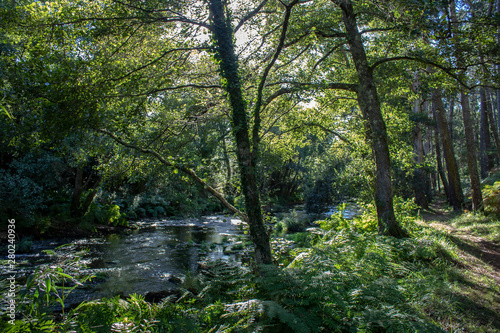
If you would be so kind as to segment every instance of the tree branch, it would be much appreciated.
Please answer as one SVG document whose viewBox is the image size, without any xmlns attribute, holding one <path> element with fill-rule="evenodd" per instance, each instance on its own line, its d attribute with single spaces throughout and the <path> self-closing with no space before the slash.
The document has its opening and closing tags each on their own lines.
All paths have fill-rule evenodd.
<svg viewBox="0 0 500 333">
<path fill-rule="evenodd" d="M 367 29 L 360 31 L 360 34 L 363 34 L 373 32 L 390 31 L 396 29 L 393 27 L 389 28 L 377 28 Z"/>
<path fill-rule="evenodd" d="M 191 84 L 187 84 L 185 85 L 175 86 L 171 87 L 167 87 L 159 89 L 154 89 L 146 92 L 134 94 L 111 95 L 108 95 L 108 97 L 131 97 L 148 96 L 159 92 L 189 88 L 202 89 L 219 89 L 223 88 L 219 85 L 205 85 Z"/>
<path fill-rule="evenodd" d="M 273 57 L 266 67 L 262 75 L 258 88 L 257 92 L 256 101 L 253 114 L 254 118 L 254 122 L 252 132 L 252 153 L 256 159 L 258 153 L 258 146 L 260 141 L 259 134 L 261 123 L 260 113 L 262 105 L 262 99 L 263 91 L 267 77 L 271 69 L 274 65 L 280 54 L 284 46 L 285 41 L 292 9 L 300 0 L 293 0 L 290 4 L 285 6 L 285 13 L 283 21 L 283 25 L 281 34 L 278 45 L 275 52 Z"/>
<path fill-rule="evenodd" d="M 174 17 L 164 18 L 165 17 L 157 18 L 152 18 L 156 21 L 171 22 L 182 22 L 200 26 L 207 28 L 208 30 L 212 30 L 212 27 L 208 24 L 190 19 L 183 15 L 179 13 L 168 8 L 164 9 L 146 9 L 131 3 L 126 3 L 122 1 L 114 0 L 113 2 L 117 3 L 124 6 L 150 14 L 162 13 L 167 12 L 175 15 L 178 17 Z"/>
<path fill-rule="evenodd" d="M 181 164 L 169 161 L 164 158 L 157 152 L 155 150 L 143 148 L 130 143 L 126 142 L 114 134 L 105 129 L 98 129 L 97 131 L 104 134 L 108 135 L 110 137 L 116 142 L 125 147 L 130 148 L 145 154 L 152 155 L 165 166 L 175 168 L 183 172 L 199 184 L 219 200 L 223 205 L 225 207 L 245 221 L 248 221 L 246 214 L 242 212 L 229 203 L 223 196 L 223 195 L 209 185 L 202 179 L 198 176 L 195 171 Z"/>
<path fill-rule="evenodd" d="M 355 92 L 357 91 L 357 84 L 341 83 L 327 83 L 323 84 L 313 83 L 286 82 L 278 82 L 268 85 L 268 86 L 284 84 L 290 85 L 290 87 L 283 87 L 278 90 L 268 97 L 263 104 L 264 107 L 271 103 L 275 99 L 280 96 L 291 93 L 295 92 L 311 90 L 316 89 L 328 89 L 326 90 L 334 89 Z"/>
<path fill-rule="evenodd" d="M 241 19 L 237 26 L 235 27 L 234 32 L 235 33 L 240 29 L 243 24 L 254 16 L 259 13 L 259 12 L 264 6 L 267 2 L 269 0 L 263 0 L 255 9 L 251 11 Z"/>
<path fill-rule="evenodd" d="M 154 64 L 169 54 L 178 51 L 182 51 L 203 50 L 207 50 L 210 48 L 206 47 L 193 47 L 189 48 L 179 48 L 173 49 L 166 51 L 161 55 L 155 59 L 146 64 L 142 65 L 137 68 L 118 78 L 114 78 L 110 80 L 112 81 L 119 81 L 131 75 L 136 72 L 148 67 L 149 66 Z"/>
<path fill-rule="evenodd" d="M 324 31 L 320 30 L 315 30 L 316 35 L 325 38 L 335 38 L 346 37 L 346 34 L 344 33 L 335 31 L 329 32 Z"/>
<path fill-rule="evenodd" d="M 306 126 L 311 126 L 318 127 L 324 131 L 326 132 L 334 135 L 344 142 L 348 144 L 350 146 L 352 146 L 352 144 L 349 140 L 339 133 L 324 126 L 318 123 L 309 122 L 307 123 L 302 124 Z"/>
<path fill-rule="evenodd" d="M 440 69 L 447 74 L 459 82 L 463 86 L 468 89 L 472 88 L 466 84 L 457 74 L 452 73 L 452 69 L 445 67 L 430 60 L 416 57 L 408 56 L 399 56 L 395 57 L 380 59 L 370 66 L 370 71 L 374 71 L 376 67 L 387 62 L 402 60 L 409 60 L 418 62 L 433 66 Z"/>
<path fill-rule="evenodd" d="M 326 60 L 327 57 L 331 55 L 334 51 L 340 47 L 341 47 L 346 43 L 340 43 L 336 45 L 329 51 L 320 59 L 319 59 L 313 67 L 312 70 L 312 72 L 314 72 L 318 65 L 325 60 Z"/>
<path fill-rule="evenodd" d="M 296 130 L 303 129 L 304 126 L 311 126 L 318 127 L 322 130 L 326 132 L 334 135 L 347 144 L 351 147 L 353 146 L 351 142 L 342 135 L 339 133 L 324 126 L 317 123 L 308 122 L 298 126 L 296 126 L 285 131 L 281 132 L 281 134 L 294 131 Z"/>
</svg>

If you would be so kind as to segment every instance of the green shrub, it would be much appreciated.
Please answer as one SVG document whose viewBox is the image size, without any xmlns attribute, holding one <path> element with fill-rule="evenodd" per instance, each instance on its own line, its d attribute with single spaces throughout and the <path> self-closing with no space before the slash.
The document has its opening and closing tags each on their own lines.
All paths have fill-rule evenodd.
<svg viewBox="0 0 500 333">
<path fill-rule="evenodd" d="M 376 208 L 374 203 L 365 203 L 359 202 L 357 204 L 362 212 L 361 214 L 356 216 L 352 219 L 348 219 L 343 216 L 343 212 L 346 208 L 346 203 L 337 206 L 337 211 L 330 217 L 324 220 L 315 221 L 324 231 L 340 231 L 346 229 L 363 233 L 369 233 L 376 232 L 378 227 L 378 222 Z M 411 200 L 405 200 L 399 197 L 394 197 L 394 208 L 396 219 L 401 225 L 404 228 L 408 230 L 415 230 L 416 226 L 415 222 L 418 210 L 418 206 Z"/>
<path fill-rule="evenodd" d="M 486 213 L 490 213 L 495 215 L 500 216 L 500 181 L 495 181 L 494 185 L 485 185 L 483 189 L 483 199 L 484 209 Z"/>
<path fill-rule="evenodd" d="M 110 204 L 104 204 L 93 202 L 88 211 L 85 215 L 83 220 L 91 223 L 95 221 L 100 224 L 111 225 L 115 226 L 124 225 L 128 224 L 123 214 L 120 213 L 120 208 L 118 205 Z"/>
<path fill-rule="evenodd" d="M 273 228 L 275 233 L 281 235 L 287 232 L 300 232 L 304 231 L 309 221 L 307 217 L 302 215 L 296 210 L 292 210 L 289 215 L 282 218 L 279 222 L 275 222 L 275 218 L 270 220 L 275 223 Z"/>
</svg>

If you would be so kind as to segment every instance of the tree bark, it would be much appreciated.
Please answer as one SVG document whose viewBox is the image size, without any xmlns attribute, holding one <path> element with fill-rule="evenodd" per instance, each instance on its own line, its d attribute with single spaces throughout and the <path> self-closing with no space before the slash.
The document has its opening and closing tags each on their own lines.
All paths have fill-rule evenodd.
<svg viewBox="0 0 500 333">
<path fill-rule="evenodd" d="M 212 24 L 212 32 L 216 47 L 215 54 L 219 61 L 221 75 L 225 82 L 223 84 L 228 96 L 231 107 L 232 126 L 237 148 L 237 156 L 243 194 L 245 199 L 245 204 L 251 238 L 255 248 L 255 259 L 257 264 L 273 264 L 269 238 L 263 222 L 257 180 L 257 169 L 253 159 L 250 142 L 247 116 L 247 106 L 243 96 L 241 83 L 238 71 L 238 60 L 234 52 L 233 33 L 230 21 L 226 18 L 224 5 L 222 0 L 209 0 L 209 7 Z"/>
<path fill-rule="evenodd" d="M 438 123 L 443 143 L 444 154 L 448 176 L 449 184 L 449 200 L 455 211 L 456 210 L 461 210 L 463 205 L 463 194 L 461 186 L 458 166 L 455 157 L 453 146 L 450 138 L 448 125 L 446 119 L 446 113 L 442 101 L 441 92 L 439 89 L 435 89 L 432 95 L 432 98 L 436 111 Z"/>
<path fill-rule="evenodd" d="M 450 106 L 449 123 L 449 127 L 450 139 L 453 143 L 453 118 L 455 101 L 453 97 L 450 102 Z"/>
<path fill-rule="evenodd" d="M 480 164 L 481 178 L 485 179 L 488 175 L 488 172 L 492 169 L 494 164 L 492 157 L 490 153 L 491 145 L 491 140 L 490 136 L 489 123 L 487 113 L 486 98 L 485 91 L 482 86 L 479 90 L 481 104 L 480 111 Z"/>
<path fill-rule="evenodd" d="M 87 212 L 95 197 L 98 192 L 100 184 L 101 184 L 101 177 L 99 177 L 99 178 L 95 183 L 90 191 L 87 195 L 81 207 L 81 211 L 83 215 L 84 214 Z"/>
<path fill-rule="evenodd" d="M 347 38 L 350 48 L 350 52 L 356 68 L 359 83 L 357 89 L 357 97 L 359 105 L 364 117 L 369 123 L 371 142 L 375 157 L 376 168 L 375 187 L 375 203 L 377 211 L 378 221 L 378 230 L 380 235 L 388 235 L 396 237 L 406 237 L 407 233 L 401 228 L 395 217 L 393 206 L 393 196 L 390 171 L 391 167 L 386 126 L 382 114 L 372 70 L 368 64 L 364 47 L 358 27 L 352 3 L 350 0 L 333 0 L 341 9 Z"/>
<path fill-rule="evenodd" d="M 232 175 L 232 170 L 228 152 L 225 134 L 221 137 L 221 138 L 223 153 L 223 157 L 226 168 L 226 180 L 225 184 L 224 189 L 226 195 L 232 192 L 232 187 L 231 183 Z"/>
<path fill-rule="evenodd" d="M 437 127 L 435 130 L 435 145 L 436 155 L 438 174 L 441 181 L 442 182 L 445 194 L 449 202 L 450 194 L 449 185 L 442 164 L 441 150 L 441 146 L 439 130 Z M 437 116 L 434 111 L 434 117 L 437 121 Z M 438 180 L 438 185 L 439 183 L 439 178 Z"/>
<path fill-rule="evenodd" d="M 496 101 L 498 124 L 498 131 L 500 135 L 500 88 L 496 88 Z M 497 15 L 500 15 L 500 0 L 496 0 L 496 11 Z M 498 27 L 497 32 L 497 44 L 500 44 L 500 27 Z M 497 64 L 496 67 L 497 72 L 497 76 L 500 77 L 500 64 Z"/>
<path fill-rule="evenodd" d="M 418 205 L 425 209 L 428 208 L 428 200 L 426 191 L 427 187 L 427 176 L 425 171 L 423 167 L 424 161 L 424 152 L 422 132 L 422 125 L 419 121 L 415 125 L 413 133 L 413 139 L 415 159 L 416 166 L 413 175 L 413 186 L 415 194 L 415 200 Z M 420 102 L 422 101 L 418 98 L 415 102 L 414 113 L 417 114 L 421 113 Z"/>
<path fill-rule="evenodd" d="M 497 113 L 498 123 L 498 132 L 500 136 L 500 89 L 497 89 L 496 94 Z M 498 76 L 500 77 L 500 65 L 497 65 Z"/>
<path fill-rule="evenodd" d="M 498 131 L 496 129 L 496 122 L 494 118 L 493 109 L 491 100 L 490 95 L 490 91 L 488 88 L 484 88 L 485 92 L 484 91 L 485 97 L 485 105 L 486 113 L 488 117 L 490 130 L 493 135 L 496 151 L 496 158 L 500 160 L 500 140 Z"/>
<path fill-rule="evenodd" d="M 461 104 L 464 127 L 466 146 L 467 160 L 469 172 L 469 176 L 471 185 L 472 205 L 472 211 L 481 211 L 483 208 L 481 187 L 477 163 L 477 155 L 474 137 L 473 123 L 472 121 L 470 109 L 469 96 L 463 91 L 461 91 L 461 98 L 460 100 Z"/>
</svg>

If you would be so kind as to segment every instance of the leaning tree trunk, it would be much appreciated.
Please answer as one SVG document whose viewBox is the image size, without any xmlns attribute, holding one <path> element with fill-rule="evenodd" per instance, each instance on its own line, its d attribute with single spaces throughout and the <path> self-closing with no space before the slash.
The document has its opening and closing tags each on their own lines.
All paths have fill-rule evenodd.
<svg viewBox="0 0 500 333">
<path fill-rule="evenodd" d="M 397 237 L 407 237 L 406 233 L 400 226 L 395 217 L 393 206 L 393 197 L 390 170 L 391 166 L 386 127 L 382 114 L 372 70 L 368 64 L 364 47 L 358 27 L 351 0 L 334 0 L 335 3 L 339 5 L 342 11 L 343 20 L 350 49 L 351 54 L 356 68 L 358 80 L 357 97 L 359 105 L 364 117 L 368 121 L 371 137 L 371 142 L 375 157 L 376 168 L 375 189 L 375 203 L 377 211 L 379 234 Z"/>
<path fill-rule="evenodd" d="M 246 103 L 244 99 L 238 69 L 238 61 L 234 51 L 233 36 L 231 24 L 226 18 L 224 5 L 222 0 L 209 0 L 209 7 L 212 23 L 212 32 L 216 47 L 215 56 L 219 61 L 221 75 L 225 82 L 223 84 L 228 96 L 232 111 L 232 126 L 237 148 L 237 157 L 243 194 L 245 199 L 245 205 L 251 237 L 255 247 L 255 259 L 257 264 L 273 264 L 269 238 L 263 222 L 257 181 L 256 166 L 253 161 L 249 136 L 249 127 L 247 117 Z"/>
<path fill-rule="evenodd" d="M 453 146 L 450 138 L 447 121 L 446 120 L 446 112 L 442 103 L 441 92 L 439 89 L 435 89 L 432 98 L 436 111 L 438 123 L 443 143 L 444 155 L 448 174 L 449 186 L 449 200 L 455 211 L 456 210 L 461 210 L 463 205 L 463 194 L 461 186 L 458 166 L 455 157 Z"/>
</svg>

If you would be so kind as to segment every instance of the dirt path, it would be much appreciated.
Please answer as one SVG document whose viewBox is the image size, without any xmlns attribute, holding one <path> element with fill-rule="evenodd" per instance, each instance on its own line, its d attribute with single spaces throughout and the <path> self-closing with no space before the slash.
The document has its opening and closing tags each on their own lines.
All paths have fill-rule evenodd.
<svg viewBox="0 0 500 333">
<path fill-rule="evenodd" d="M 491 276 L 500 286 L 500 244 L 488 240 L 481 237 L 476 236 L 465 230 L 457 229 L 448 222 L 459 214 L 442 209 L 443 205 L 440 201 L 430 205 L 430 209 L 421 213 L 423 223 L 436 229 L 450 234 L 453 241 L 462 251 L 461 255 L 464 257 L 469 264 L 468 268 L 476 273 Z"/>
</svg>

